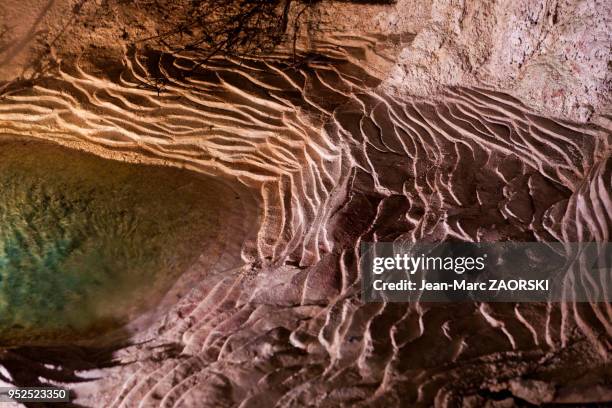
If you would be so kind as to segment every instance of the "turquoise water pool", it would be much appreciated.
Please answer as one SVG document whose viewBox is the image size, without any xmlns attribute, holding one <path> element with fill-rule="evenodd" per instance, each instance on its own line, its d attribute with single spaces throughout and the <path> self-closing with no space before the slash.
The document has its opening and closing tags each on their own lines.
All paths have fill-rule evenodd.
<svg viewBox="0 0 612 408">
<path fill-rule="evenodd" d="M 198 257 L 215 227 L 217 214 L 203 206 L 201 198 L 208 192 L 205 181 L 190 173 L 175 169 L 122 163 L 42 143 L 24 142 L 0 143 L 0 341 L 3 345 L 50 343 L 94 336 L 124 324 L 155 304 L 181 273 Z"/>
</svg>

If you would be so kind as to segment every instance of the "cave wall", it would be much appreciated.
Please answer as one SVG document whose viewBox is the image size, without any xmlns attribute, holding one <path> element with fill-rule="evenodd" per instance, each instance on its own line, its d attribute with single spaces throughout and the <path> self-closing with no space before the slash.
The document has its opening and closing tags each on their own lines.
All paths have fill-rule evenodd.
<svg viewBox="0 0 612 408">
<path fill-rule="evenodd" d="M 168 165 L 223 178 L 234 192 L 239 190 L 252 224 L 245 234 L 227 233 L 227 243 L 241 248 L 241 266 L 228 268 L 201 266 L 201 279 L 151 326 L 135 334 L 133 343 L 115 351 L 109 367 L 61 373 L 43 370 L 43 375 L 74 388 L 80 404 L 95 406 L 486 406 L 552 403 L 610 402 L 610 305 L 573 303 L 489 304 L 362 303 L 360 299 L 359 243 L 370 241 L 551 241 L 609 241 L 612 221 L 612 136 L 609 118 L 609 80 L 597 61 L 583 78 L 564 82 L 538 74 L 544 48 L 561 46 L 555 38 L 578 24 L 596 38 L 583 49 L 602 50 L 610 39 L 600 29 L 611 17 L 602 4 L 595 19 L 563 24 L 582 5 L 531 2 L 486 4 L 434 2 L 431 7 L 401 0 L 394 5 L 321 4 L 311 11 L 298 47 L 314 51 L 296 65 L 288 45 L 267 58 L 214 58 L 193 72 L 194 56 L 129 46 L 115 20 L 105 15 L 91 28 L 87 5 L 79 12 L 75 38 L 61 38 L 46 71 L 36 74 L 25 64 L 28 80 L 10 83 L 0 102 L 0 125 L 3 134 L 47 140 L 114 159 Z M 563 84 L 562 104 L 549 100 L 547 88 Z M 62 20 L 50 13 L 49 33 L 55 33 Z M 593 106 L 586 116 L 574 100 Z M 128 33 L 150 30 L 144 22 Z M 31 55 L 36 55 L 38 44 L 31 44 Z"/>
</svg>

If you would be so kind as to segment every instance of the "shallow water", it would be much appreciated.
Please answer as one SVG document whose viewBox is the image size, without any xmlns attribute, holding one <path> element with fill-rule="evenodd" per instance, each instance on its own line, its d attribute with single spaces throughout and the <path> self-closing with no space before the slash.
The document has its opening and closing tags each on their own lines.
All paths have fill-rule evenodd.
<svg viewBox="0 0 612 408">
<path fill-rule="evenodd" d="M 47 144 L 30 142 L 9 142 L 0 144 L 0 342 L 5 345 L 42 344 L 61 342 L 90 337 L 124 324 L 156 304 L 180 274 L 196 260 L 216 226 L 217 215 L 214 209 L 204 208 L 201 197 L 208 193 L 205 179 L 178 169 L 120 163 Z"/>
</svg>

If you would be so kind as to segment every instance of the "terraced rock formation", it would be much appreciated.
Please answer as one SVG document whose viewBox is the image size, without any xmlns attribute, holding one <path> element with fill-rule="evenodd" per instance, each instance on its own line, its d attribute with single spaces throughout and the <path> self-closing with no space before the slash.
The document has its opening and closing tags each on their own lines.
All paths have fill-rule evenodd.
<svg viewBox="0 0 612 408">
<path fill-rule="evenodd" d="M 0 130 L 4 136 L 43 140 L 122 161 L 172 166 L 219 178 L 224 184 L 214 199 L 228 204 L 209 250 L 178 283 L 172 304 L 144 327 L 140 327 L 120 344 L 90 349 L 66 344 L 53 352 L 31 347 L 4 349 L 0 355 L 3 381 L 25 385 L 50 380 L 73 389 L 78 405 L 120 407 L 181 406 L 240 407 L 436 406 L 497 407 L 548 404 L 604 404 L 612 401 L 610 357 L 611 303 L 432 304 L 420 303 L 363 303 L 360 299 L 359 247 L 361 242 L 396 241 L 609 241 L 612 228 L 612 124 L 604 112 L 591 122 L 579 123 L 536 113 L 513 95 L 482 86 L 447 86 L 434 95 L 418 96 L 389 89 L 383 61 L 393 61 L 389 50 L 378 46 L 381 41 L 410 41 L 413 37 L 378 34 L 368 37 L 332 36 L 309 43 L 316 51 L 295 62 L 288 47 L 273 55 L 257 58 L 215 58 L 201 65 L 188 55 L 126 47 L 121 54 L 103 49 L 60 62 L 55 71 L 27 86 L 13 85 L 0 102 Z"/>
</svg>

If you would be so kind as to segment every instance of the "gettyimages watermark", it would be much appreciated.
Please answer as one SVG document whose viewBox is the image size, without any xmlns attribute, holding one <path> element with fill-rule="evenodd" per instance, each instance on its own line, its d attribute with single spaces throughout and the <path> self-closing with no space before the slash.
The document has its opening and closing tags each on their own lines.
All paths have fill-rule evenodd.
<svg viewBox="0 0 612 408">
<path fill-rule="evenodd" d="M 394 302 L 427 301 L 434 302 L 470 301 L 497 302 L 539 302 L 543 301 L 612 302 L 612 245 L 608 243 L 527 243 L 509 242 L 487 243 L 380 243 L 361 243 L 362 298 L 367 302 L 389 301 Z"/>
</svg>

